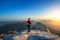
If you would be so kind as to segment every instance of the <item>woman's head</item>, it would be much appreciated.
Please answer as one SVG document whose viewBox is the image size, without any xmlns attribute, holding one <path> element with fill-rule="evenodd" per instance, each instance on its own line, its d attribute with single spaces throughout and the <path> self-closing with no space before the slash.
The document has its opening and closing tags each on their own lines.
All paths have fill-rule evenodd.
<svg viewBox="0 0 60 40">
<path fill-rule="evenodd" d="M 28 22 L 30 19 L 31 18 L 28 18 Z"/>
</svg>

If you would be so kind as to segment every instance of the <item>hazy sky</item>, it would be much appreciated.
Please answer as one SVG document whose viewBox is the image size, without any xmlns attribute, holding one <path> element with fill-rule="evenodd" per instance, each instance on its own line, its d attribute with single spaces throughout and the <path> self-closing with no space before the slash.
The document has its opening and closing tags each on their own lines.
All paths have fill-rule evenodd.
<svg viewBox="0 0 60 40">
<path fill-rule="evenodd" d="M 59 20 L 60 16 L 60 1 L 58 0 L 0 0 L 0 20 L 8 20 L 6 19 L 13 20 L 11 19 L 16 20 L 14 19 L 18 20 L 16 19 L 21 19 L 24 18 L 22 19 L 30 17 L 33 18 L 58 18 Z"/>
</svg>

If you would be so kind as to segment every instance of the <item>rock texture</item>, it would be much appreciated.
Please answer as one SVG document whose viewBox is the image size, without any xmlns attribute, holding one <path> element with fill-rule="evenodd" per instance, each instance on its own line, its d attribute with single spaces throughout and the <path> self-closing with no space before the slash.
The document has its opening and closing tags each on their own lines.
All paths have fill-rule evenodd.
<svg viewBox="0 0 60 40">
<path fill-rule="evenodd" d="M 7 35 L 2 39 L 5 40 L 45 40 L 43 39 L 48 40 L 48 39 L 51 40 L 56 40 L 58 36 L 57 35 L 46 32 L 42 32 L 38 30 L 30 30 L 32 31 L 28 34 L 27 30 L 25 30 L 25 31 L 21 33 L 19 32 L 15 34 L 11 34 Z"/>
</svg>

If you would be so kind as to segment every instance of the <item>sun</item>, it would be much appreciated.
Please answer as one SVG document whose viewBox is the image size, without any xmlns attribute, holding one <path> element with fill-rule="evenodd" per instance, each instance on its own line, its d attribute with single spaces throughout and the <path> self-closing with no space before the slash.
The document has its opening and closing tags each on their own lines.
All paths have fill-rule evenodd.
<svg viewBox="0 0 60 40">
<path fill-rule="evenodd" d="M 53 7 L 55 8 L 51 8 L 46 15 L 46 17 L 59 21 L 60 21 L 60 7 Z"/>
<path fill-rule="evenodd" d="M 58 6 L 57 8 L 53 8 L 49 11 L 47 15 L 49 16 L 46 16 L 52 20 L 52 24 L 55 25 L 60 25 L 60 8 Z"/>
</svg>

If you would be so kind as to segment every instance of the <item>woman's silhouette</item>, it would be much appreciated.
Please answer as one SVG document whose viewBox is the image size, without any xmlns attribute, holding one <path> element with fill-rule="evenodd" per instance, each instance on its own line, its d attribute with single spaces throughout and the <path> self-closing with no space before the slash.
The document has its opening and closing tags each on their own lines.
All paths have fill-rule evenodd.
<svg viewBox="0 0 60 40">
<path fill-rule="evenodd" d="M 32 22 L 29 17 L 27 21 L 28 33 L 30 32 L 30 28 L 32 24 Z"/>
</svg>

